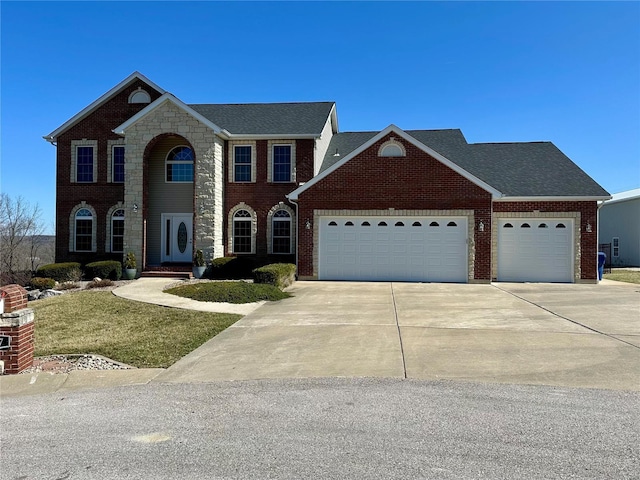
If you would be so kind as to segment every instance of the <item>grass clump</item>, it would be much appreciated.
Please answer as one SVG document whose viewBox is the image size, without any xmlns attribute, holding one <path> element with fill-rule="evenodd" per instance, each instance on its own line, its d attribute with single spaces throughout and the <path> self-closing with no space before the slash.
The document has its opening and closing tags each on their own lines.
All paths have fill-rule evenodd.
<svg viewBox="0 0 640 480">
<path fill-rule="evenodd" d="M 640 271 L 626 270 L 621 269 L 617 269 L 611 272 L 613 273 L 604 274 L 603 278 L 616 281 L 631 283 L 640 284 Z"/>
<path fill-rule="evenodd" d="M 98 354 L 139 368 L 168 367 L 187 354 L 240 319 L 240 315 L 210 313 L 162 307 L 118 298 L 110 292 L 83 291 L 31 302 L 29 306 L 35 311 L 35 356 L 59 354 Z"/>
<path fill-rule="evenodd" d="M 278 289 L 274 285 L 249 283 L 240 281 L 238 282 L 204 282 L 175 287 L 167 290 L 164 292 L 199 301 L 210 302 L 222 302 L 238 304 L 249 303 L 266 300 L 267 301 L 275 301 L 290 297 L 291 295 Z"/>
<path fill-rule="evenodd" d="M 88 289 L 93 289 L 98 288 L 109 287 L 114 285 L 113 281 L 109 279 L 102 279 L 100 280 L 95 280 L 88 283 L 85 288 Z"/>
</svg>

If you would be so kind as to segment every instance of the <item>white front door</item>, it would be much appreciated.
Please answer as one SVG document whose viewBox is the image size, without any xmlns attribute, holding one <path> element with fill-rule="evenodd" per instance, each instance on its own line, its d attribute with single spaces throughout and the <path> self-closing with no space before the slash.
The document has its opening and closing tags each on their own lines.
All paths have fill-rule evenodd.
<svg viewBox="0 0 640 480">
<path fill-rule="evenodd" d="M 162 227 L 162 238 L 161 253 L 162 262 L 191 263 L 192 259 L 193 227 L 193 214 L 181 214 L 169 213 L 161 215 Z"/>
</svg>

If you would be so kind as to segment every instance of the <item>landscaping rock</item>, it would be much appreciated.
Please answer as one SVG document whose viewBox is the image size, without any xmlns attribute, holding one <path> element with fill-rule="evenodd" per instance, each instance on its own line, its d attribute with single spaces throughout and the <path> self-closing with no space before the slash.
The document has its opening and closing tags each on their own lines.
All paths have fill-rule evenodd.
<svg viewBox="0 0 640 480">
<path fill-rule="evenodd" d="M 36 290 L 31 290 L 27 291 L 27 297 L 28 301 L 32 301 L 37 300 L 39 299 L 41 294 L 40 290 L 34 289 Z"/>
<path fill-rule="evenodd" d="M 63 294 L 63 292 L 58 291 L 50 289 L 43 292 L 42 292 L 38 298 L 39 299 L 50 298 L 48 297 L 58 296 Z"/>
</svg>

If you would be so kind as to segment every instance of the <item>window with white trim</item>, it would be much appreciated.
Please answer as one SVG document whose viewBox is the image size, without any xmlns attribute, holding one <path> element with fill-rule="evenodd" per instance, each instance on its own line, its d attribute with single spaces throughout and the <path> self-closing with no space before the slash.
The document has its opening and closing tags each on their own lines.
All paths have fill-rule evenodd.
<svg viewBox="0 0 640 480">
<path fill-rule="evenodd" d="M 74 227 L 75 232 L 74 251 L 83 252 L 88 252 L 92 251 L 93 245 L 93 224 L 94 220 L 92 212 L 86 208 L 82 208 L 76 212 L 75 216 Z"/>
<path fill-rule="evenodd" d="M 291 254 L 291 244 L 292 234 L 291 236 L 292 222 L 291 215 L 286 210 L 282 209 L 275 212 L 272 217 L 272 253 L 277 254 Z"/>
<path fill-rule="evenodd" d="M 233 182 L 252 182 L 252 145 L 233 145 Z"/>
<path fill-rule="evenodd" d="M 237 211 L 236 211 L 233 217 L 233 244 L 232 249 L 233 253 L 252 253 L 252 216 L 249 211 L 242 209 Z"/>
<path fill-rule="evenodd" d="M 94 155 L 95 151 L 93 146 L 76 146 L 76 182 L 94 182 Z"/>
<path fill-rule="evenodd" d="M 184 183 L 193 182 L 194 176 L 194 156 L 193 151 L 190 147 L 184 146 L 179 146 L 172 149 L 166 157 L 166 182 L 171 183 Z"/>
<path fill-rule="evenodd" d="M 124 173 L 125 151 L 125 147 L 120 145 L 114 145 L 112 148 L 112 183 L 124 183 Z"/>
<path fill-rule="evenodd" d="M 276 144 L 272 146 L 272 182 L 292 182 L 292 146 L 289 144 Z"/>
<path fill-rule="evenodd" d="M 619 237 L 613 237 L 612 240 L 612 257 L 617 258 L 619 257 Z"/>
<path fill-rule="evenodd" d="M 124 252 L 124 227 L 125 213 L 124 209 L 118 209 L 112 214 L 111 219 L 111 252 L 119 253 Z"/>
</svg>

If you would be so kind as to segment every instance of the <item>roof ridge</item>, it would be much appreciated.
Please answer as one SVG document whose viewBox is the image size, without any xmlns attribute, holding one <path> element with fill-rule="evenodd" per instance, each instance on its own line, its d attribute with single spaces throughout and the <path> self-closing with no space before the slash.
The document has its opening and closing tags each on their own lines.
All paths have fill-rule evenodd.
<svg viewBox="0 0 640 480">
<path fill-rule="evenodd" d="M 530 141 L 516 142 L 518 141 L 510 142 L 481 142 L 469 143 L 469 145 L 511 145 L 534 144 L 553 144 L 553 142 L 551 141 L 542 140 L 540 141 Z"/>
<path fill-rule="evenodd" d="M 186 104 L 190 106 L 196 105 L 217 106 L 238 106 L 245 105 L 249 106 L 262 105 L 295 105 L 299 104 L 303 105 L 316 104 L 335 104 L 335 101 L 310 101 L 306 102 L 253 102 L 231 103 L 192 103 Z"/>
</svg>

